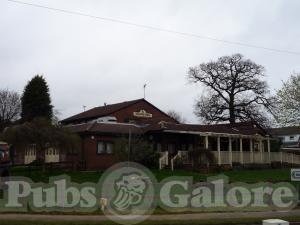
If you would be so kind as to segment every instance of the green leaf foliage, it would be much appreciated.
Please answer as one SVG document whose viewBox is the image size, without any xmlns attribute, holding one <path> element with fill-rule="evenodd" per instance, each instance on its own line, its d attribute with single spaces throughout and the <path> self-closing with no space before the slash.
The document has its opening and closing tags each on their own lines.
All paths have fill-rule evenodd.
<svg viewBox="0 0 300 225">
<path fill-rule="evenodd" d="M 37 117 L 41 117 L 49 119 L 51 119 L 53 115 L 53 107 L 51 104 L 51 100 L 49 90 L 49 88 L 46 81 L 43 76 L 37 75 L 31 79 L 25 87 L 21 100 L 22 104 L 22 109 L 21 116 L 23 121 L 30 121 Z"/>
</svg>

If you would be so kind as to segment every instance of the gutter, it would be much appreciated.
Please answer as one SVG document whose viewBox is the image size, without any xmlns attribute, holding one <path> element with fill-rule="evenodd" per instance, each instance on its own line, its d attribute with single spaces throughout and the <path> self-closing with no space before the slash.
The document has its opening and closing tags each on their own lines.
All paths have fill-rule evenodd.
<svg viewBox="0 0 300 225">
<path fill-rule="evenodd" d="M 231 137 L 237 137 L 254 138 L 252 137 L 267 138 L 258 134 L 252 135 L 232 134 L 226 133 L 206 132 L 188 131 L 183 131 L 169 130 L 165 130 L 162 132 L 169 133 L 187 134 L 191 134 L 203 136 L 214 136 Z"/>
</svg>

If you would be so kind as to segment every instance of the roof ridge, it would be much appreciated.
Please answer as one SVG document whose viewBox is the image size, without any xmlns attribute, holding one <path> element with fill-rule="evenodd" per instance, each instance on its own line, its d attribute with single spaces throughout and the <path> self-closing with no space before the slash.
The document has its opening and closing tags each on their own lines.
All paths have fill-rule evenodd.
<svg viewBox="0 0 300 225">
<path fill-rule="evenodd" d="M 99 108 L 110 106 L 119 105 L 117 104 L 132 103 L 133 104 L 134 103 L 141 100 L 145 100 L 142 98 L 138 99 L 137 99 L 126 101 L 120 102 L 109 104 L 104 105 L 100 106 L 96 106 L 96 107 L 90 109 Z"/>
<path fill-rule="evenodd" d="M 141 98 L 139 99 L 138 99 L 127 101 L 111 104 L 102 106 L 94 107 L 83 112 L 76 114 L 65 119 L 61 120 L 61 122 L 63 122 L 74 119 L 79 116 L 86 115 L 84 114 L 90 113 L 94 110 L 105 109 L 107 107 L 113 107 L 115 106 L 124 104 L 124 106 L 120 106 L 120 108 L 118 108 L 109 113 L 112 113 L 118 111 L 124 108 L 143 100 L 146 100 L 142 98 Z M 108 114 L 105 114 L 101 116 L 104 116 Z"/>
<path fill-rule="evenodd" d="M 272 129 L 283 129 L 296 128 L 300 128 L 300 126 L 296 125 L 297 126 L 291 126 L 281 127 L 269 128 Z"/>
</svg>

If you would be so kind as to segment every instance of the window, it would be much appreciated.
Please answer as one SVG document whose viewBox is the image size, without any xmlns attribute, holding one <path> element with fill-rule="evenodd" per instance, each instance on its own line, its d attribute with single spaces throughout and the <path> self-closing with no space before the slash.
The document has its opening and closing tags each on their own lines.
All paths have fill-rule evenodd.
<svg viewBox="0 0 300 225">
<path fill-rule="evenodd" d="M 97 154 L 105 154 L 105 143 L 103 142 L 98 142 L 97 150 Z"/>
<path fill-rule="evenodd" d="M 290 140 L 295 140 L 295 136 L 290 136 L 290 138 L 289 136 Z"/>
<path fill-rule="evenodd" d="M 113 154 L 113 144 L 110 142 L 98 142 L 97 147 L 97 154 Z"/>
</svg>

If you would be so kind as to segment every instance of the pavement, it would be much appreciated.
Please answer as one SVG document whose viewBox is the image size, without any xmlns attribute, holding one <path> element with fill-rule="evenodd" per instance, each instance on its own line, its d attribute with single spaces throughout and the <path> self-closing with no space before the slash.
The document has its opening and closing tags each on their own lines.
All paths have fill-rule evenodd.
<svg viewBox="0 0 300 225">
<path fill-rule="evenodd" d="M 202 213 L 180 214 L 175 214 L 151 215 L 146 219 L 149 221 L 180 221 L 205 220 L 203 221 L 211 220 L 234 219 L 251 218 L 260 219 L 266 219 L 288 217 L 300 217 L 300 209 L 289 211 L 281 211 L 259 212 L 243 212 L 209 213 Z M 107 221 L 108 219 L 105 215 L 67 215 L 33 214 L 0 214 L 0 220 L 27 221 Z M 119 218 L 114 218 L 117 220 Z"/>
</svg>

